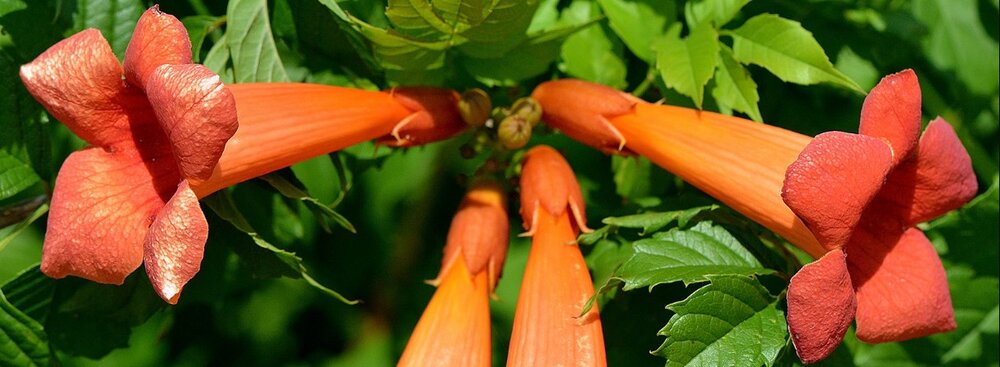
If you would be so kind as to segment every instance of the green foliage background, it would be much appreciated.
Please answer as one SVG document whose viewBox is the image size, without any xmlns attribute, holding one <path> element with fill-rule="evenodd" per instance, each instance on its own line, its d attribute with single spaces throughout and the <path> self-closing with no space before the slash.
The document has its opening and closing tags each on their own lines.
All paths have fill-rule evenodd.
<svg viewBox="0 0 1000 367">
<path fill-rule="evenodd" d="M 982 194 L 964 208 L 923 225 L 946 265 L 959 327 L 956 331 L 901 343 L 866 345 L 851 335 L 825 364 L 839 366 L 998 366 L 998 183 L 998 13 L 997 0 L 750 1 L 746 0 L 434 0 L 341 1 L 331 0 L 164 1 L 160 9 L 181 19 L 190 32 L 196 58 L 231 82 L 294 81 L 377 89 L 398 85 L 429 84 L 457 89 L 484 87 L 497 105 L 506 105 L 548 79 L 576 77 L 627 90 L 645 99 L 736 114 L 811 135 L 828 130 L 856 131 L 863 95 L 884 75 L 913 67 L 921 80 L 925 121 L 940 114 L 955 127 L 972 158 Z M 157 299 L 140 270 L 118 288 L 75 279 L 51 280 L 38 273 L 48 196 L 62 160 L 85 144 L 43 111 L 22 86 L 16 70 L 59 40 L 88 27 L 99 28 L 121 58 L 139 15 L 153 3 L 142 0 L 0 0 L 0 365 L 379 366 L 394 364 L 434 289 L 422 281 L 436 276 L 448 226 L 469 178 L 491 153 L 487 149 L 466 160 L 458 152 L 475 134 L 407 150 L 374 149 L 370 143 L 308 161 L 202 200 L 212 228 L 202 268 L 174 308 Z M 578 174 L 594 233 L 581 238 L 599 295 L 610 366 L 691 365 L 799 365 L 785 331 L 783 293 L 790 275 L 809 259 L 769 233 L 643 159 L 608 157 L 541 127 L 530 142 L 561 148 Z M 495 365 L 503 364 L 529 241 L 515 236 L 493 308 Z M 706 329 L 715 342 L 699 350 L 682 346 L 696 328 Z M 752 305 L 750 311 L 718 308 L 724 298 Z M 731 326 L 719 327 L 696 317 L 714 312 Z M 512 234 L 519 232 L 516 205 L 511 206 Z"/>
</svg>

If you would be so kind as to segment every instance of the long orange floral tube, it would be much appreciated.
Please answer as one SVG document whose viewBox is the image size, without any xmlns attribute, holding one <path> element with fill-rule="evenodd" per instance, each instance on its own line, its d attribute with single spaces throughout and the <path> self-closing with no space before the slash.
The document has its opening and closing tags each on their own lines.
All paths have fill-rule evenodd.
<svg viewBox="0 0 1000 367">
<path fill-rule="evenodd" d="M 586 229 L 583 202 L 579 186 L 569 165 L 558 152 L 546 145 L 532 148 L 526 155 L 521 178 L 521 215 L 525 226 L 532 238 L 532 245 L 518 299 L 508 357 L 508 366 L 606 366 L 606 360 L 600 316 L 596 305 L 581 316 L 584 306 L 594 293 L 591 277 L 576 240 L 581 229 Z"/>
<path fill-rule="evenodd" d="M 509 232 L 509 226 L 505 208 L 505 193 L 501 187 L 492 183 L 479 183 L 468 192 L 451 224 L 440 274 L 434 282 L 438 288 L 420 319 L 399 361 L 398 366 L 478 366 L 487 367 L 491 365 L 491 338 L 489 297 L 495 287 L 506 256 Z"/>
</svg>

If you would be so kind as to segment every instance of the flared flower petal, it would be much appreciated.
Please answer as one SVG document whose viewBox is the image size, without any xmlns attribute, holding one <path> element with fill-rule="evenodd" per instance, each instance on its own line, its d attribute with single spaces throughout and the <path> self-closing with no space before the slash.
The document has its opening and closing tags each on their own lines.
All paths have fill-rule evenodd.
<svg viewBox="0 0 1000 367">
<path fill-rule="evenodd" d="M 797 160 L 787 168 L 781 198 L 804 222 L 812 231 L 823 246 L 829 250 L 840 247 L 848 241 L 858 224 L 865 209 L 882 187 L 892 162 L 892 152 L 882 140 L 862 135 L 837 132 L 819 134 L 802 152 Z"/>
<path fill-rule="evenodd" d="M 448 269 L 414 330 L 397 366 L 454 366 L 487 367 L 491 365 L 491 344 L 488 273 L 482 272 L 471 275 L 462 254 L 458 254 L 453 266 Z"/>
<path fill-rule="evenodd" d="M 125 86 L 121 79 L 122 68 L 104 37 L 95 29 L 87 29 L 55 44 L 30 63 L 22 66 L 20 70 L 21 78 L 30 93 L 55 117 L 81 138 L 93 145 L 106 147 L 131 138 L 130 127 L 125 108 L 121 104 Z"/>
<path fill-rule="evenodd" d="M 910 226 L 930 220 L 960 207 L 976 195 L 978 186 L 970 158 L 953 129 L 946 121 L 939 118 L 931 122 L 923 133 L 915 156 L 901 163 L 888 178 L 886 186 L 890 188 L 881 192 L 877 200 L 889 202 L 895 211 L 894 215 L 906 219 L 906 223 Z"/>
<path fill-rule="evenodd" d="M 226 143 L 236 131 L 238 126 L 235 100 L 218 75 L 201 65 L 187 64 L 185 65 L 161 65 L 146 78 L 147 96 L 162 129 L 171 143 L 171 148 L 179 167 L 182 177 L 193 180 L 204 180 L 209 178 L 223 152 Z"/>
<path fill-rule="evenodd" d="M 146 79 L 159 66 L 165 64 L 190 64 L 192 60 L 192 48 L 186 29 L 181 22 L 171 15 L 159 11 L 158 5 L 155 5 L 145 11 L 137 23 L 126 51 L 124 59 L 124 69 L 126 81 L 133 86 L 146 89 Z"/>
<path fill-rule="evenodd" d="M 544 106 L 542 118 L 550 125 L 560 130 L 567 135 L 581 142 L 607 153 L 625 152 L 627 139 L 608 119 L 629 113 L 634 105 L 641 102 L 638 98 L 605 86 L 571 79 L 542 83 L 532 92 L 532 97 Z"/>
<path fill-rule="evenodd" d="M 901 234 L 865 226 L 860 229 L 846 248 L 852 282 L 856 290 L 858 302 L 857 315 L 857 337 L 862 341 L 873 343 L 905 340 L 952 330 L 956 327 L 948 285 L 943 266 L 934 248 L 919 229 L 911 228 Z"/>
<path fill-rule="evenodd" d="M 584 306 L 594 294 L 592 280 L 579 248 L 575 243 L 580 227 L 566 207 L 575 200 L 571 196 L 580 191 L 576 180 L 564 158 L 550 147 L 540 146 L 531 150 L 526 156 L 521 179 L 521 206 L 526 228 L 532 228 L 532 244 L 518 299 L 508 357 L 508 366 L 605 366 L 606 362 L 602 330 L 597 306 L 581 316 Z M 541 201 L 560 195 L 562 206 L 556 214 L 549 210 L 550 205 Z M 536 208 L 525 212 L 526 207 Z M 579 210 L 583 210 L 581 201 Z"/>
<path fill-rule="evenodd" d="M 399 104 L 411 111 L 409 115 L 399 121 L 393 128 L 390 134 L 379 139 L 379 143 L 391 146 L 402 147 L 420 145 L 447 139 L 460 133 L 468 127 L 462 118 L 458 110 L 459 94 L 451 90 L 427 87 L 401 87 L 392 89 L 387 92 L 394 97 Z"/>
<path fill-rule="evenodd" d="M 824 359 L 836 349 L 854 318 L 857 307 L 857 302 L 848 269 L 845 253 L 839 249 L 829 252 L 818 260 L 803 267 L 791 279 L 787 294 L 789 331 L 797 354 L 804 363 L 812 363 Z"/>
<path fill-rule="evenodd" d="M 186 180 L 182 180 L 172 197 L 156 215 L 144 240 L 144 265 L 154 289 L 161 298 L 172 304 L 176 304 L 183 287 L 199 271 L 208 234 L 208 224 L 197 198 Z"/>
<path fill-rule="evenodd" d="M 921 109 L 921 95 L 916 75 L 912 70 L 908 69 L 901 72 L 884 77 L 871 91 L 865 100 L 862 109 L 859 130 L 860 134 L 886 139 L 893 152 L 893 167 L 909 157 L 916 145 L 920 133 Z"/>
<path fill-rule="evenodd" d="M 55 183 L 43 250 L 41 270 L 50 277 L 59 278 L 71 275 L 102 283 L 121 284 L 127 276 L 139 266 L 143 257 L 143 242 L 152 219 L 168 199 L 170 194 L 158 191 L 163 183 L 177 182 L 177 176 L 169 169 L 164 170 L 156 169 L 175 164 L 168 155 L 152 162 L 144 160 L 136 151 L 108 152 L 96 146 L 71 154 L 63 164 Z"/>
</svg>

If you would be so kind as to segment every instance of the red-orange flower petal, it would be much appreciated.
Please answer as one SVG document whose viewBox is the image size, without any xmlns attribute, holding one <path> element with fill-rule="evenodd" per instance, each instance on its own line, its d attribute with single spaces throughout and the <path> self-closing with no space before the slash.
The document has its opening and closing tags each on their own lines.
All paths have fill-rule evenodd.
<svg viewBox="0 0 1000 367">
<path fill-rule="evenodd" d="M 589 230 L 585 223 L 586 216 L 581 192 L 572 169 L 561 155 L 553 148 L 546 146 L 539 146 L 530 150 L 526 155 L 521 177 L 521 191 L 520 195 L 521 203 L 520 213 L 523 220 L 523 225 L 529 235 L 535 231 L 538 211 L 544 210 L 555 216 L 561 216 L 567 209 L 571 210 L 577 226 L 582 230 Z"/>
<path fill-rule="evenodd" d="M 866 98 L 862 109 L 859 130 L 860 134 L 886 139 L 893 151 L 893 167 L 910 156 L 917 143 L 920 132 L 921 110 L 921 97 L 919 85 L 916 75 L 910 68 L 901 72 L 884 77 L 871 91 Z"/>
<path fill-rule="evenodd" d="M 460 97 L 457 92 L 445 89 L 426 87 L 401 87 L 392 89 L 388 92 L 395 98 L 397 102 L 412 112 L 398 123 L 392 130 L 390 135 L 382 137 L 378 142 L 389 146 L 404 147 L 425 144 L 449 138 L 462 132 L 467 126 L 457 109 L 457 105 Z"/>
<path fill-rule="evenodd" d="M 124 107 L 120 104 L 125 85 L 121 81 L 122 68 L 107 42 L 97 29 L 87 29 L 55 44 L 33 61 L 21 67 L 20 76 L 28 90 L 52 115 L 85 141 L 98 146 L 107 146 L 131 138 L 129 122 Z"/>
<path fill-rule="evenodd" d="M 829 250 L 842 246 L 851 236 L 867 206 L 882 187 L 892 159 L 891 151 L 885 143 L 879 139 L 861 135 L 838 132 L 829 132 L 818 135 L 801 153 L 798 159 L 788 167 L 782 191 L 782 199 L 803 221 L 812 231 L 823 246 Z"/>
<path fill-rule="evenodd" d="M 447 270 L 409 340 L 398 365 L 419 367 L 428 366 L 452 366 L 487 367 L 491 365 L 491 350 L 488 273 L 484 272 L 470 274 L 462 254 L 458 254 L 453 266 Z"/>
<path fill-rule="evenodd" d="M 857 302 L 848 269 L 845 253 L 839 249 L 829 252 L 818 260 L 803 267 L 791 279 L 787 294 L 789 331 L 797 354 L 804 363 L 813 363 L 825 358 L 836 349 L 854 318 L 857 306 Z"/>
<path fill-rule="evenodd" d="M 195 194 L 190 188 L 187 180 L 183 180 L 178 186 L 175 194 L 156 215 L 145 238 L 144 245 L 144 264 L 146 272 L 157 294 L 169 303 L 176 304 L 183 288 L 199 271 L 208 235 L 208 224 Z"/>
<path fill-rule="evenodd" d="M 172 151 L 178 164 L 182 177 L 195 180 L 204 180 L 210 177 L 227 142 L 238 128 L 236 104 L 232 95 L 217 75 L 202 65 L 187 64 L 185 65 L 161 65 L 146 78 L 147 96 L 161 127 L 170 141 Z"/>
<path fill-rule="evenodd" d="M 894 215 L 906 218 L 906 223 L 911 226 L 935 218 L 959 207 L 973 198 L 979 189 L 969 156 L 951 126 L 945 121 L 939 118 L 931 122 L 924 132 L 915 155 L 910 159 L 902 162 L 889 176 L 886 184 L 887 188 L 880 193 L 877 200 L 887 200 L 899 212 Z"/>
<path fill-rule="evenodd" d="M 619 152 L 624 149 L 627 141 L 625 137 L 608 119 L 630 112 L 633 106 L 642 101 L 633 96 L 606 86 L 572 79 L 565 79 L 541 84 L 532 92 L 532 97 L 543 106 L 543 118 L 547 124 L 559 129 L 568 136 L 607 153 Z"/>
<path fill-rule="evenodd" d="M 137 23 L 126 51 L 124 59 L 124 68 L 126 81 L 133 86 L 145 89 L 146 79 L 158 66 L 165 64 L 190 64 L 192 60 L 192 47 L 186 30 L 181 22 L 171 15 L 159 11 L 158 4 L 146 10 Z"/>
<path fill-rule="evenodd" d="M 847 247 L 849 268 L 858 299 L 857 320 L 857 336 L 860 340 L 871 343 L 898 341 L 925 336 L 954 329 L 956 325 L 946 276 L 940 260 L 932 245 L 918 228 L 911 228 L 901 235 L 867 227 L 859 230 L 857 235 Z"/>
<path fill-rule="evenodd" d="M 167 201 L 169 193 L 157 192 L 155 182 L 177 182 L 177 176 L 169 173 L 174 170 L 155 170 L 175 163 L 167 155 L 154 162 L 144 161 L 136 151 L 107 152 L 97 146 L 70 154 L 64 163 L 55 183 L 42 258 L 41 270 L 50 277 L 59 278 L 72 275 L 103 283 L 121 284 L 127 276 L 139 266 L 143 257 L 142 244 L 149 226 L 158 209 Z"/>
</svg>

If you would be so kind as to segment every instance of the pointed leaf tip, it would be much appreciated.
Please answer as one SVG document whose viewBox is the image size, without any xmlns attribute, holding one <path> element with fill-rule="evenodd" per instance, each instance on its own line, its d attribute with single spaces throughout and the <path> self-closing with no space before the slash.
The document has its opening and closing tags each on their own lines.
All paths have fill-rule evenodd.
<svg viewBox="0 0 1000 367">
<path fill-rule="evenodd" d="M 846 254 L 838 249 L 829 252 L 818 260 L 805 266 L 794 275 L 790 282 L 787 296 L 788 308 L 788 326 L 797 355 L 805 363 L 814 363 L 827 357 L 836 349 L 854 318 L 857 307 L 857 302 L 846 262 Z"/>
</svg>

